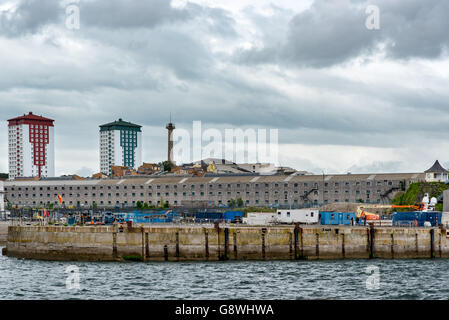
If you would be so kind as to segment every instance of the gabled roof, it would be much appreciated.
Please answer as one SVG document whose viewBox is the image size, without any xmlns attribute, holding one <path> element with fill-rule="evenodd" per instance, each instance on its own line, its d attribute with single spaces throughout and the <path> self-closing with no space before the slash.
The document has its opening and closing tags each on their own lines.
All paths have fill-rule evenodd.
<svg viewBox="0 0 449 320">
<path fill-rule="evenodd" d="M 30 114 L 25 114 L 22 116 L 16 117 L 8 120 L 9 124 L 12 125 L 22 124 L 33 123 L 37 122 L 40 123 L 44 123 L 49 125 L 53 125 L 54 120 L 37 115 L 35 115 L 31 112 L 28 113 Z"/>
<path fill-rule="evenodd" d="M 443 168 L 440 164 L 438 160 L 436 160 L 436 161 L 432 167 L 425 171 L 425 173 L 449 173 L 449 171 Z"/>
<path fill-rule="evenodd" d="M 100 130 L 106 130 L 110 129 L 111 130 L 123 128 L 132 128 L 135 130 L 140 131 L 142 126 L 135 124 L 130 122 L 124 121 L 120 118 L 119 120 L 109 123 L 102 125 L 100 125 Z"/>
</svg>

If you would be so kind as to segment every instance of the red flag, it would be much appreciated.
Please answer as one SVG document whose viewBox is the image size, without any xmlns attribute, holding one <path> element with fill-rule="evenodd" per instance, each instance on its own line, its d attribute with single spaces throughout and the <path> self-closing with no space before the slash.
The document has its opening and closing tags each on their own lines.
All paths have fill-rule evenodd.
<svg viewBox="0 0 449 320">
<path fill-rule="evenodd" d="M 58 199 L 60 203 L 61 205 L 63 201 L 61 196 L 59 195 L 57 195 Z"/>
</svg>

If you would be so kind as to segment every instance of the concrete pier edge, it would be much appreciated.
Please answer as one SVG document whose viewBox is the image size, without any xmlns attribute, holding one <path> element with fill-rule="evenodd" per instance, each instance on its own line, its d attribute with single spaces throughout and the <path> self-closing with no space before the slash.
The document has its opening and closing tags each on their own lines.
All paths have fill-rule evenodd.
<svg viewBox="0 0 449 320">
<path fill-rule="evenodd" d="M 114 226 L 80 227 L 48 226 L 9 226 L 6 247 L 2 253 L 12 257 L 46 260 L 89 261 L 207 261 L 244 260 L 363 259 L 383 258 L 388 259 L 423 258 L 429 259 L 449 257 L 449 241 L 446 230 L 442 228 L 414 228 L 359 226 L 354 227 L 344 226 L 302 225 L 248 227 L 244 226 L 216 226 L 146 226 L 130 228 L 118 228 Z"/>
</svg>

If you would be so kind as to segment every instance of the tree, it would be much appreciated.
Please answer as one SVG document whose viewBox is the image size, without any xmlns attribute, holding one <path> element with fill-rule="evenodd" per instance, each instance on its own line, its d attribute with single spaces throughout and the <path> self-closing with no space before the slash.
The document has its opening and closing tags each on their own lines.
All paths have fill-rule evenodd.
<svg viewBox="0 0 449 320">
<path fill-rule="evenodd" d="M 167 200 L 164 204 L 164 208 L 169 208 L 169 203 Z"/>
<path fill-rule="evenodd" d="M 143 207 L 142 202 L 141 201 L 137 201 L 136 206 L 137 209 L 142 209 Z"/>
<path fill-rule="evenodd" d="M 243 207 L 244 203 L 242 199 L 243 198 L 238 198 L 237 201 L 237 206 L 239 207 Z"/>
<path fill-rule="evenodd" d="M 98 206 L 96 202 L 94 201 L 92 204 L 92 208 L 93 210 L 97 210 Z"/>
<path fill-rule="evenodd" d="M 143 207 L 145 209 L 149 209 L 149 206 L 147 202 L 144 202 Z"/>
<path fill-rule="evenodd" d="M 168 161 L 164 161 L 158 164 L 158 165 L 162 167 L 165 172 L 170 172 L 173 167 L 173 163 L 172 163 Z"/>
<path fill-rule="evenodd" d="M 236 203 L 237 202 L 233 199 L 229 199 L 231 200 L 228 200 L 228 203 L 229 207 L 235 207 Z"/>
<path fill-rule="evenodd" d="M 160 202 L 160 208 L 164 208 L 165 203 L 163 198 L 161 195 Z"/>
</svg>

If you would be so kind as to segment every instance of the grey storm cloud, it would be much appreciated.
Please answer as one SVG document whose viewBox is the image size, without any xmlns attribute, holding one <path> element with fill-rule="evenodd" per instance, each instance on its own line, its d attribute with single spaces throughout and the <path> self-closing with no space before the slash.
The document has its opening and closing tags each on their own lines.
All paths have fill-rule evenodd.
<svg viewBox="0 0 449 320">
<path fill-rule="evenodd" d="M 235 127 L 278 128 L 280 144 L 327 145 L 417 149 L 428 144 L 429 140 L 438 141 L 449 134 L 449 97 L 445 70 L 433 74 L 428 68 L 422 76 L 419 64 L 409 66 L 411 84 L 381 77 L 388 63 L 398 67 L 397 59 L 422 58 L 426 61 L 440 57 L 448 46 L 448 3 L 436 0 L 399 2 L 375 0 L 368 2 L 380 7 L 381 29 L 376 31 L 365 29 L 367 0 L 315 1 L 310 8 L 299 12 L 270 4 L 271 15 L 261 14 L 251 6 L 239 12 L 187 2 L 185 6 L 175 8 L 166 0 L 80 0 L 81 29 L 69 31 L 65 26 L 65 7 L 69 1 L 41 0 L 21 0 L 15 9 L 0 11 L 0 111 L 4 120 L 30 111 L 55 119 L 57 128 L 56 146 L 61 152 L 61 162 L 73 161 L 73 166 L 85 175 L 98 165 L 98 125 L 120 118 L 143 125 L 146 161 L 158 161 L 166 157 L 166 125 L 170 112 L 178 128 L 190 129 L 194 120 L 201 120 L 204 125 L 222 130 Z M 348 165 L 351 171 L 393 171 L 408 165 L 395 159 L 382 162 Z M 319 171 L 306 154 L 297 156 L 299 165 Z M 356 73 L 371 63 L 378 69 L 370 76 Z M 369 62 L 356 67 L 344 63 L 362 57 Z M 381 52 L 385 53 L 377 61 L 369 56 Z M 249 44 L 257 44 L 256 49 L 241 50 Z M 8 141 L 2 127 L 0 142 Z M 341 64 L 341 71 L 329 68 Z M 84 165 L 84 154 L 91 164 Z"/>
<path fill-rule="evenodd" d="M 235 59 L 241 63 L 258 64 L 284 63 L 319 68 L 340 64 L 361 56 L 370 56 L 376 53 L 384 52 L 386 56 L 395 59 L 424 58 L 438 58 L 449 49 L 449 18 L 449 2 L 445 0 L 429 0 L 391 1 L 387 0 L 359 1 L 344 0 L 340 1 L 322 0 L 316 0 L 309 9 L 294 16 L 288 23 L 288 33 L 280 34 L 278 39 L 266 42 L 261 46 L 247 50 L 243 50 L 237 53 Z M 364 24 L 369 16 L 365 11 L 368 5 L 377 5 L 380 11 L 380 30 L 368 30 Z"/>
<path fill-rule="evenodd" d="M 61 19 L 64 9 L 58 1 L 52 0 L 21 0 L 16 9 L 12 9 L 0 12 L 0 35 L 3 35 L 11 37 L 20 36 L 31 33 L 38 33 L 43 26 L 56 22 Z"/>
<path fill-rule="evenodd" d="M 146 28 L 150 28 L 162 23 L 169 22 L 181 21 L 192 18 L 191 13 L 187 10 L 174 8 L 170 5 L 170 1 L 164 0 L 153 0 L 149 1 L 135 0 L 109 0 L 107 1 L 96 0 L 92 1 L 80 1 L 81 23 L 85 23 L 89 25 L 98 26 L 116 29 L 117 28 L 136 28 L 141 27 Z"/>
<path fill-rule="evenodd" d="M 111 29 L 120 29 L 153 28 L 159 25 L 185 22 L 196 18 L 207 17 L 211 19 L 208 24 L 209 31 L 226 36 L 236 36 L 234 26 L 235 22 L 231 15 L 225 10 L 218 8 L 210 8 L 191 3 L 182 8 L 171 7 L 171 0 L 110 0 L 106 1 L 100 0 L 85 0 L 77 3 L 64 0 L 19 0 L 16 8 L 0 12 L 0 34 L 13 37 L 36 33 L 46 26 L 57 22 L 63 24 L 66 16 L 65 8 L 70 4 L 76 4 L 80 10 L 80 22 L 83 27 L 90 26 Z"/>
</svg>

